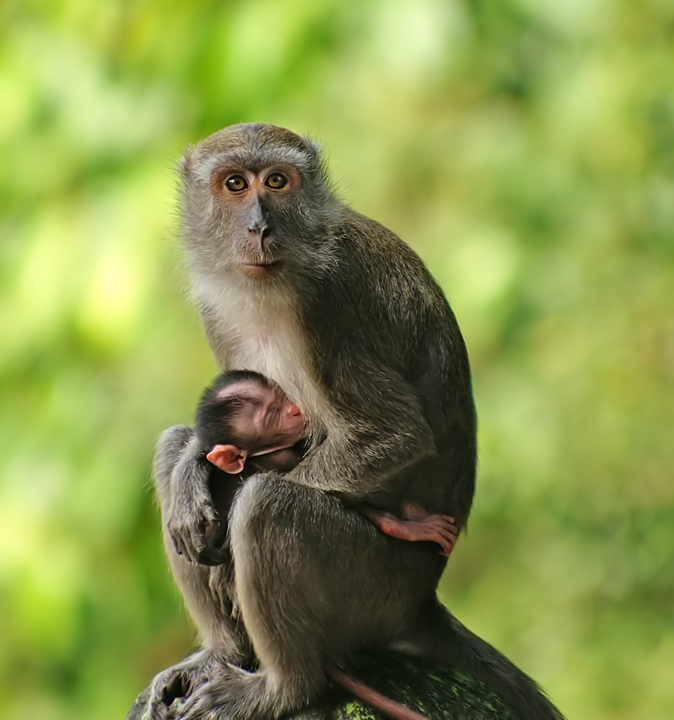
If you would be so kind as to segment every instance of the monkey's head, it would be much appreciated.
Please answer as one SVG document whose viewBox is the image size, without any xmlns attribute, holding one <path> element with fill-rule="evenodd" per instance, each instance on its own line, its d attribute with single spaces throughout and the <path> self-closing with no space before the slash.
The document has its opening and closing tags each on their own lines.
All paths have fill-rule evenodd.
<svg viewBox="0 0 674 720">
<path fill-rule="evenodd" d="M 202 275 L 228 273 L 255 281 L 273 281 L 289 273 L 316 272 L 329 256 L 324 228 L 332 208 L 339 206 L 329 187 L 318 149 L 311 141 L 282 128 L 266 124 L 243 124 L 225 128 L 187 151 L 181 165 L 183 233 L 193 268 Z"/>
<path fill-rule="evenodd" d="M 197 410 L 195 422 L 195 433 L 207 454 L 208 460 L 226 473 L 239 475 L 250 460 L 254 470 L 282 469 L 299 461 L 300 453 L 295 446 L 307 439 L 307 428 L 301 412 L 289 399 L 278 386 L 257 373 L 249 371 L 233 371 L 222 375 L 205 391 Z"/>
</svg>

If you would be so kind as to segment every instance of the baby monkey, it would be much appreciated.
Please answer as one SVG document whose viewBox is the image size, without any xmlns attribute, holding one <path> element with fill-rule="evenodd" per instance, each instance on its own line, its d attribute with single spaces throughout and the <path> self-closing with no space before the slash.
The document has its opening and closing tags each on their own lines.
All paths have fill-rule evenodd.
<svg viewBox="0 0 674 720">
<path fill-rule="evenodd" d="M 280 387 L 259 373 L 248 371 L 234 371 L 220 375 L 211 387 L 204 393 L 196 414 L 195 432 L 206 452 L 206 458 L 223 472 L 247 477 L 257 472 L 292 470 L 301 460 L 309 446 L 308 433 L 305 420 L 300 410 L 285 394 Z M 449 516 L 431 513 L 409 502 L 403 502 L 401 517 L 396 517 L 392 512 L 360 504 L 356 509 L 371 520 L 381 532 L 396 539 L 412 542 L 434 542 L 440 546 L 440 554 L 446 556 L 452 552 L 457 540 L 455 520 Z"/>
</svg>

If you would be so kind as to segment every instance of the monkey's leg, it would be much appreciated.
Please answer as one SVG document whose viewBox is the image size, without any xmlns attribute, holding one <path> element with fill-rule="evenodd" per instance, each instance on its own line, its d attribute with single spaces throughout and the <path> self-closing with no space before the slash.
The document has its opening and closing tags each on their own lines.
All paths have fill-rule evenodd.
<svg viewBox="0 0 674 720">
<path fill-rule="evenodd" d="M 154 680 L 148 705 L 148 720 L 161 720 L 172 717 L 171 704 L 175 698 L 187 695 L 210 675 L 212 666 L 220 666 L 225 659 L 244 665 L 251 663 L 252 651 L 241 621 L 233 611 L 233 573 L 228 546 L 223 545 L 221 565 L 213 567 L 190 561 L 186 556 L 179 553 L 167 519 L 176 515 L 175 504 L 182 502 L 179 487 L 182 483 L 199 483 L 207 481 L 199 475 L 203 470 L 190 455 L 193 451 L 192 429 L 187 426 L 178 426 L 165 431 L 160 440 L 154 464 L 154 478 L 162 516 L 162 527 L 165 550 L 175 578 L 182 592 L 188 609 L 199 629 L 206 649 L 159 674 Z M 189 520 L 188 510 L 182 507 L 181 514 Z"/>
<path fill-rule="evenodd" d="M 270 474 L 251 477 L 237 496 L 230 519 L 230 533 L 235 572 L 236 593 L 244 622 L 261 668 L 252 674 L 225 663 L 209 682 L 196 689 L 183 710 L 183 720 L 250 720 L 270 720 L 298 709 L 317 697 L 326 682 L 326 665 L 346 661 L 351 653 L 374 646 L 387 646 L 415 616 L 424 599 L 432 594 L 445 561 L 429 548 L 417 543 L 397 543 L 378 532 L 374 525 L 355 510 L 349 510 L 335 497 L 322 491 L 296 485 Z"/>
<path fill-rule="evenodd" d="M 189 611 L 199 628 L 205 649 L 158 674 L 153 681 L 148 704 L 147 720 L 167 720 L 174 717 L 171 706 L 174 700 L 187 697 L 220 667 L 227 659 L 242 665 L 251 664 L 252 651 L 240 619 L 233 616 L 225 579 L 229 575 L 224 568 L 211 568 L 191 563 L 178 556 L 169 540 L 164 540 L 176 580 L 181 588 Z"/>
<path fill-rule="evenodd" d="M 440 554 L 444 556 L 450 555 L 457 541 L 458 528 L 455 524 L 455 519 L 449 516 L 428 512 L 417 506 L 407 503 L 401 519 L 389 512 L 368 506 L 360 506 L 358 510 L 371 519 L 382 533 L 398 539 L 410 542 L 432 542 L 441 546 Z"/>
<path fill-rule="evenodd" d="M 171 519 L 181 515 L 189 525 L 194 507 L 183 507 L 185 494 L 192 488 L 198 494 L 204 496 L 206 502 L 211 502 L 207 475 L 203 476 L 206 466 L 198 462 L 195 451 L 192 428 L 188 426 L 177 426 L 165 431 L 160 438 L 154 462 L 154 479 L 162 517 L 162 528 L 165 550 L 175 578 L 182 592 L 189 611 L 196 623 L 206 644 L 223 656 L 240 659 L 241 631 L 232 616 L 233 584 L 232 562 L 228 544 L 222 543 L 220 564 L 213 568 L 194 561 L 192 554 L 182 554 L 176 541 Z M 214 518 L 227 514 L 229 507 L 213 509 Z"/>
<path fill-rule="evenodd" d="M 190 562 L 177 554 L 171 540 L 165 534 L 164 543 L 175 578 L 182 592 L 189 612 L 199 629 L 205 649 L 158 674 L 153 681 L 148 706 L 147 720 L 167 720 L 174 717 L 171 707 L 174 700 L 188 697 L 210 677 L 217 673 L 224 663 L 230 661 L 247 668 L 254 663 L 254 655 L 243 624 L 233 602 L 233 581 L 231 566 L 210 567 Z"/>
</svg>

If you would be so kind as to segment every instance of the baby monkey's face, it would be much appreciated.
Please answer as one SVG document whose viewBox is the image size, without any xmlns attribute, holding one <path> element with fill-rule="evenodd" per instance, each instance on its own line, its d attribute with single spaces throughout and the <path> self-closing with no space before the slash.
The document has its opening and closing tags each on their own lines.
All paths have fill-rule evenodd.
<svg viewBox="0 0 674 720">
<path fill-rule="evenodd" d="M 243 439 L 251 457 L 290 447 L 306 437 L 307 433 L 304 418 L 299 408 L 276 386 L 269 387 L 248 383 L 242 387 L 234 385 L 231 389 L 232 393 L 245 401 L 236 415 L 233 422 L 236 435 Z"/>
<path fill-rule="evenodd" d="M 237 439 L 237 444 L 218 444 L 207 455 L 209 461 L 227 473 L 237 474 L 242 472 L 249 458 L 253 458 L 256 470 L 283 470 L 293 468 L 301 458 L 301 451 L 295 446 L 308 435 L 303 415 L 297 406 L 276 386 L 250 381 L 242 381 L 227 388 L 219 395 L 219 399 L 236 398 L 239 403 L 239 408 L 231 419 L 231 432 Z"/>
</svg>

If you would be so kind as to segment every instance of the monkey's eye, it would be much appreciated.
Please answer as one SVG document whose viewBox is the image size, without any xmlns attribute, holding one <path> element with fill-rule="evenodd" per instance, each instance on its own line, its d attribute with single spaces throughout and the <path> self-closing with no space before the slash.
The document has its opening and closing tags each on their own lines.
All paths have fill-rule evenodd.
<svg viewBox="0 0 674 720">
<path fill-rule="evenodd" d="M 240 192 L 248 188 L 248 184 L 246 180 L 243 176 L 239 175 L 232 175 L 227 178 L 225 182 L 225 186 L 229 191 L 234 192 Z"/>
<path fill-rule="evenodd" d="M 279 413 L 279 407 L 274 405 L 265 415 L 264 420 L 264 424 L 265 428 L 269 428 L 275 426 Z"/>
<path fill-rule="evenodd" d="M 265 185 L 270 188 L 276 190 L 284 188 L 288 183 L 288 178 L 284 174 L 276 172 L 271 174 L 267 177 L 265 181 Z"/>
</svg>

